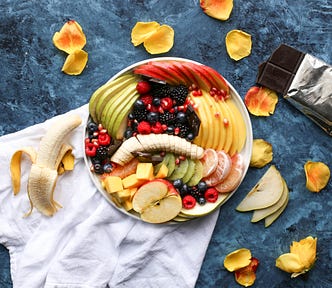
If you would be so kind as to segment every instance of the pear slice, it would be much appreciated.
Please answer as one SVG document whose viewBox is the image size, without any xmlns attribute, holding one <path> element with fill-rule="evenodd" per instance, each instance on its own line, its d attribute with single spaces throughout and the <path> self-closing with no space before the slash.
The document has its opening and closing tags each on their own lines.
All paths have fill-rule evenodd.
<svg viewBox="0 0 332 288">
<path fill-rule="evenodd" d="M 245 197 L 237 207 L 236 210 L 241 212 L 252 211 L 250 210 L 262 209 L 271 206 L 277 202 L 281 198 L 283 191 L 283 184 L 282 177 L 279 172 L 274 165 L 271 165 L 269 169 L 265 173 L 258 182 Z"/>
<path fill-rule="evenodd" d="M 287 197 L 286 200 L 282 206 L 277 210 L 276 211 L 265 218 L 265 228 L 269 227 L 281 214 L 285 209 L 288 203 L 289 199 L 289 193 L 287 193 Z"/>
<path fill-rule="evenodd" d="M 284 203 L 288 201 L 288 195 L 289 191 L 286 183 L 284 179 L 282 179 L 283 184 L 283 188 L 282 195 L 278 201 L 274 204 L 271 206 L 261 209 L 255 210 L 252 217 L 251 222 L 257 222 L 265 218 L 274 213 L 281 208 L 284 204 Z"/>
</svg>

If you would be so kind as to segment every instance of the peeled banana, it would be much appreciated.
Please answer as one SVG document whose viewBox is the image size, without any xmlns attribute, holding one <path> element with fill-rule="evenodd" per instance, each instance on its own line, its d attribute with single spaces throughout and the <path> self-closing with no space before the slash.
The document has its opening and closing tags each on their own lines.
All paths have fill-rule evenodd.
<svg viewBox="0 0 332 288">
<path fill-rule="evenodd" d="M 124 165 L 134 158 L 135 152 L 152 151 L 163 151 L 170 152 L 181 155 L 185 155 L 193 159 L 199 159 L 203 156 L 204 150 L 203 148 L 188 141 L 180 137 L 172 135 L 164 134 L 152 134 L 143 135 L 139 134 L 136 137 L 134 136 L 124 141 L 117 151 L 112 155 L 111 161 L 121 165 Z"/>
<path fill-rule="evenodd" d="M 53 194 L 58 176 L 68 170 L 73 170 L 74 158 L 72 154 L 72 147 L 64 142 L 66 136 L 74 129 L 80 125 L 82 121 L 79 115 L 72 114 L 64 116 L 50 128 L 40 142 L 39 149 L 37 152 L 33 147 L 25 147 L 15 152 L 11 158 L 10 169 L 14 196 L 20 192 L 21 171 L 20 164 L 23 153 L 29 156 L 32 163 L 31 170 L 29 176 L 27 188 L 30 202 L 30 211 L 24 216 L 29 216 L 34 206 L 40 213 L 46 216 L 53 216 L 61 205 L 53 199 Z"/>
</svg>

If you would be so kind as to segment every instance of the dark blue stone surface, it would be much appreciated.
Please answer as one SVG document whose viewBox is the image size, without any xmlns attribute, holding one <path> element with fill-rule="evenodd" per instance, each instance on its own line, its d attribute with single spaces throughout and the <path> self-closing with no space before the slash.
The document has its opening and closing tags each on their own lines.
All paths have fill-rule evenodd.
<svg viewBox="0 0 332 288">
<path fill-rule="evenodd" d="M 228 79 L 243 97 L 248 89 L 255 84 L 258 64 L 266 60 L 273 50 L 283 42 L 332 64 L 332 3 L 328 0 L 290 0 L 234 1 L 234 8 L 228 21 L 222 22 L 205 15 L 199 7 L 199 1 L 188 0 L 162 1 L 150 0 L 124 1 L 98 0 L 55 1 L 1 0 L 0 5 L 0 51 L 1 55 L 0 76 L 0 135 L 11 133 L 87 103 L 93 91 L 124 67 L 137 61 L 152 57 L 140 46 L 135 48 L 130 41 L 131 30 L 137 21 L 158 21 L 172 26 L 175 31 L 175 43 L 171 51 L 160 56 L 173 56 L 190 58 L 215 68 Z M 306 190 L 303 166 L 307 160 L 322 161 L 332 167 L 332 139 L 281 97 L 274 115 L 267 118 L 251 117 L 254 138 L 263 138 L 273 144 L 274 152 L 273 162 L 282 173 L 290 189 L 290 200 L 287 209 L 277 221 L 267 228 L 260 222 L 256 224 L 250 223 L 251 213 L 240 213 L 235 211 L 235 207 L 263 174 L 266 168 L 249 170 L 245 180 L 235 195 L 223 206 L 197 282 L 196 288 L 217 287 L 239 287 L 234 280 L 234 276 L 223 268 L 223 260 L 226 254 L 241 247 L 250 248 L 254 257 L 260 260 L 255 287 L 332 287 L 332 182 L 317 195 Z M 87 37 L 86 50 L 89 54 L 88 66 L 80 76 L 69 76 L 60 72 L 66 56 L 52 45 L 52 36 L 68 19 L 74 19 L 80 23 Z M 293 279 L 287 274 L 275 268 L 275 259 L 281 254 L 287 252 L 292 241 L 301 239 L 309 235 L 318 237 L 317 261 L 314 269 L 304 277 Z M 251 55 L 237 63 L 228 58 L 225 47 L 225 34 L 232 29 L 241 29 L 252 35 L 253 46 Z M 11 287 L 8 252 L 0 245 L 0 287 Z"/>
</svg>

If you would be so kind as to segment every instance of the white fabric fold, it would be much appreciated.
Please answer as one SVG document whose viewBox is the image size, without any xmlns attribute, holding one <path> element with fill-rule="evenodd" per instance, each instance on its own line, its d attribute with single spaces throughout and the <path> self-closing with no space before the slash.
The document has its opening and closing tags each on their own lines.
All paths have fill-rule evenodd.
<svg viewBox="0 0 332 288">
<path fill-rule="evenodd" d="M 83 156 L 83 132 L 88 114 L 88 107 L 86 105 L 69 112 L 80 114 L 84 122 L 69 135 L 67 141 L 74 147 L 75 169 L 59 177 L 53 198 L 63 206 L 53 217 L 45 217 L 36 210 L 27 218 L 22 217 L 30 208 L 26 190 L 27 180 L 31 164 L 26 156 L 22 162 L 21 192 L 14 197 L 12 190 L 9 167 L 11 156 L 17 150 L 25 146 L 32 146 L 37 149 L 40 140 L 52 123 L 62 116 L 57 116 L 43 123 L 29 127 L 21 131 L 0 137 L 0 163 L 2 170 L 0 185 L 0 243 L 6 246 L 10 252 L 11 274 L 14 288 L 19 287 L 41 288 L 68 287 L 95 287 L 194 287 L 218 216 L 218 212 L 194 221 L 171 225 L 153 225 L 132 218 L 113 207 L 96 188 L 90 178 Z"/>
</svg>

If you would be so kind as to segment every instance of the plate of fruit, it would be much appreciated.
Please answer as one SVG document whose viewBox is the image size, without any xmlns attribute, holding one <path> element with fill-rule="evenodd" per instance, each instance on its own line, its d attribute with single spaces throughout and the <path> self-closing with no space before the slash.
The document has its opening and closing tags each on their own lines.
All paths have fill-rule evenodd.
<svg viewBox="0 0 332 288">
<path fill-rule="evenodd" d="M 136 63 L 122 70 L 94 92 L 89 101 L 89 114 L 84 135 L 85 161 L 92 179 L 99 190 L 111 204 L 128 215 L 149 223 L 179 223 L 208 215 L 217 209 L 233 195 L 245 177 L 250 161 L 252 146 L 252 131 L 250 119 L 244 103 L 232 85 L 213 68 L 188 59 L 169 57 L 161 57 L 146 60 Z"/>
</svg>

